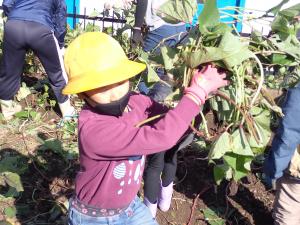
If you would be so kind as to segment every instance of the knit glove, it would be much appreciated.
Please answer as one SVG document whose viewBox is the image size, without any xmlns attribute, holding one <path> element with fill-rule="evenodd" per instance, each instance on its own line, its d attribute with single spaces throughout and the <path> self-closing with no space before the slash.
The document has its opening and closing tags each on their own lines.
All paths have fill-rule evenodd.
<svg viewBox="0 0 300 225">
<path fill-rule="evenodd" d="M 184 93 L 192 95 L 199 103 L 199 105 L 203 105 L 208 95 L 216 91 L 217 91 L 218 88 L 226 86 L 229 82 L 223 79 L 227 76 L 226 75 L 225 73 L 219 73 L 216 68 L 212 67 L 212 65 L 209 65 L 200 71 L 195 71 L 189 87 L 185 89 Z"/>
</svg>

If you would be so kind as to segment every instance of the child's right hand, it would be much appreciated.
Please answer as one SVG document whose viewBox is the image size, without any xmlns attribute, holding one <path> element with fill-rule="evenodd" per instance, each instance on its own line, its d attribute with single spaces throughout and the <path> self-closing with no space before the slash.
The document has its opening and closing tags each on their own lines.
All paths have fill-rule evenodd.
<svg viewBox="0 0 300 225">
<path fill-rule="evenodd" d="M 223 78 L 227 77 L 225 73 L 219 73 L 216 68 L 212 67 L 212 65 L 208 65 L 200 71 L 195 71 L 191 82 L 189 87 L 185 89 L 185 94 L 192 96 L 193 98 L 197 100 L 198 104 L 200 105 L 204 104 L 204 103 L 206 99 L 209 94 L 215 92 L 218 88 L 223 87 L 229 84 L 229 82 Z"/>
</svg>

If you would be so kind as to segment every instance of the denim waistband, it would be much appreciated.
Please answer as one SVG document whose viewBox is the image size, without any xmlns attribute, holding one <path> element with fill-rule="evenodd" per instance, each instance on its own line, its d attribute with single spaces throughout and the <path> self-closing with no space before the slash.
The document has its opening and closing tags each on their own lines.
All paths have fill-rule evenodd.
<svg viewBox="0 0 300 225">
<path fill-rule="evenodd" d="M 70 207 L 72 207 L 74 208 L 81 213 L 89 216 L 96 217 L 105 217 L 118 215 L 124 212 L 130 205 L 123 208 L 111 209 L 104 209 L 87 205 L 83 203 L 75 197 L 71 197 L 69 201 Z"/>
</svg>

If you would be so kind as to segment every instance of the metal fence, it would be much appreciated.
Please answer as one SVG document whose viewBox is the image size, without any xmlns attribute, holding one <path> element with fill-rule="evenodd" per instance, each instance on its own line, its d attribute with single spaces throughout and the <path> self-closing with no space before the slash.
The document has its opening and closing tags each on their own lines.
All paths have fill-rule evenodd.
<svg viewBox="0 0 300 225">
<path fill-rule="evenodd" d="M 73 7 L 72 13 L 67 13 L 67 17 L 72 19 L 72 24 L 69 26 L 74 29 L 78 23 L 82 25 L 84 30 L 86 29 L 86 25 L 90 20 L 94 27 L 98 23 L 102 29 L 105 27 L 111 26 L 113 31 L 115 27 L 125 26 L 126 20 L 125 16 L 123 12 L 121 14 L 116 12 L 112 10 L 109 11 L 109 13 L 105 10 L 103 10 L 100 14 L 103 16 L 94 16 L 92 17 L 86 14 L 86 8 L 83 9 L 84 14 L 80 14 L 76 13 L 77 9 L 76 7 L 77 6 Z M 3 8 L 0 4 L 0 10 L 3 10 Z"/>
<path fill-rule="evenodd" d="M 84 30 L 86 29 L 86 25 L 90 20 L 93 26 L 99 25 L 102 29 L 110 26 L 113 32 L 116 27 L 122 27 L 126 24 L 126 19 L 124 14 L 121 10 L 121 13 L 116 13 L 115 11 L 111 10 L 110 11 L 104 10 L 103 11 L 98 13 L 102 16 L 96 15 L 98 16 L 91 16 L 86 14 L 87 10 L 84 7 L 83 14 L 79 14 L 75 13 L 77 12 L 76 6 L 74 7 L 73 8 L 73 13 L 68 13 L 67 16 L 72 19 L 71 28 L 75 28 L 77 24 L 78 24 L 82 25 Z"/>
</svg>

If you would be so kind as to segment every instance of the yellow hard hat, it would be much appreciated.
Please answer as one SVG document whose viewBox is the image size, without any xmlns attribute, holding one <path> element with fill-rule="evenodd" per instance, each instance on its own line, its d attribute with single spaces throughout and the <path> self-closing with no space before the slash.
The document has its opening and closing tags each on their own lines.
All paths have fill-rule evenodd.
<svg viewBox="0 0 300 225">
<path fill-rule="evenodd" d="M 64 58 L 65 69 L 69 79 L 68 83 L 63 90 L 63 94 L 75 94 L 105 86 L 120 82 L 128 79 L 136 75 L 141 72 L 146 68 L 145 64 L 132 61 L 128 59 L 121 46 L 115 39 L 104 33 L 98 32 L 88 32 L 79 36 L 70 44 L 65 53 Z"/>
</svg>

